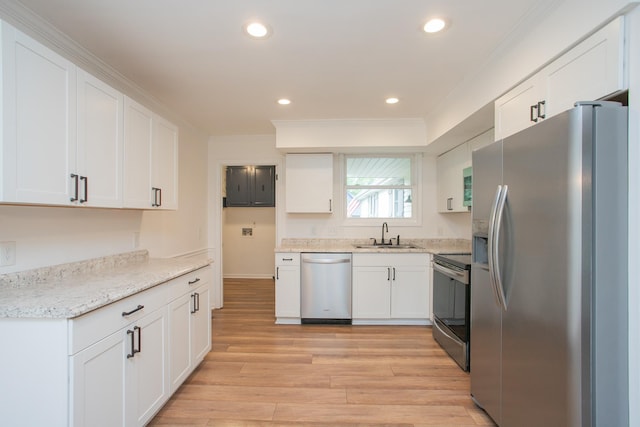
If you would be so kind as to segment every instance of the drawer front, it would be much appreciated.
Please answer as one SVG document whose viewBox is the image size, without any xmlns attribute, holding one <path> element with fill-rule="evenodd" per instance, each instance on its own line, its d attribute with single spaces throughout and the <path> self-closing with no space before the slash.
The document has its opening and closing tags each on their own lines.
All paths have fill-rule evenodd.
<svg viewBox="0 0 640 427">
<path fill-rule="evenodd" d="M 300 266 L 300 254 L 296 252 L 291 252 L 289 253 L 276 253 L 275 258 L 275 264 L 281 266 L 289 265 L 294 266 Z"/>
<path fill-rule="evenodd" d="M 144 316 L 166 305 L 168 301 L 168 284 L 161 284 L 154 287 L 93 311 L 74 319 L 69 322 L 69 354 L 72 355 L 94 343 L 138 320 Z M 138 309 L 141 305 L 144 308 Z M 127 315 L 122 313 L 132 313 Z"/>
<path fill-rule="evenodd" d="M 426 253 L 382 254 L 364 254 L 354 253 L 352 261 L 354 267 L 359 266 L 410 266 L 422 265 L 427 266 L 429 265 L 430 255 Z"/>
<path fill-rule="evenodd" d="M 168 282 L 169 288 L 169 300 L 172 301 L 204 284 L 209 283 L 211 275 L 211 267 L 205 267 L 175 278 Z"/>
</svg>

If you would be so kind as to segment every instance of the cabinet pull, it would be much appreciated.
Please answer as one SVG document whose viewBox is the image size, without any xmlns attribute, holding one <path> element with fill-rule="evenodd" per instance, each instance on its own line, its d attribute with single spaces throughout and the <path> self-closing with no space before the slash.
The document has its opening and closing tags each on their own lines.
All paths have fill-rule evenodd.
<svg viewBox="0 0 640 427">
<path fill-rule="evenodd" d="M 332 199 L 329 199 L 329 212 L 332 212 Z"/>
<path fill-rule="evenodd" d="M 192 307 L 190 313 L 193 314 L 197 312 L 197 293 L 193 293 L 192 295 L 191 293 Z"/>
<path fill-rule="evenodd" d="M 138 332 L 138 349 L 133 349 L 132 354 L 139 353 L 141 352 L 141 328 L 137 326 L 136 326 L 133 328 L 135 333 L 136 329 Z"/>
<path fill-rule="evenodd" d="M 389 267 L 387 267 L 388 277 L 387 275 L 387 280 L 390 281 L 391 279 L 391 268 Z"/>
<path fill-rule="evenodd" d="M 152 186 L 152 190 L 154 193 L 154 199 L 152 205 L 152 207 L 160 207 L 162 204 L 162 192 L 161 188 L 153 187 Z"/>
<path fill-rule="evenodd" d="M 284 258 L 281 260 L 286 261 L 293 261 L 293 258 Z"/>
<path fill-rule="evenodd" d="M 453 198 L 448 198 L 447 201 L 447 210 L 453 210 L 452 206 L 452 202 Z"/>
<path fill-rule="evenodd" d="M 70 176 L 74 181 L 74 196 L 70 198 L 70 201 L 73 202 L 78 200 L 78 180 L 79 176 L 76 174 L 71 174 Z"/>
<path fill-rule="evenodd" d="M 200 279 L 198 278 L 193 279 L 195 280 L 189 281 L 188 280 L 188 284 L 191 285 L 196 283 L 200 281 Z"/>
<path fill-rule="evenodd" d="M 88 201 L 88 177 L 84 176 L 80 176 L 80 181 L 84 181 L 84 198 L 81 198 L 79 201 L 80 203 L 84 203 Z"/>
<path fill-rule="evenodd" d="M 530 108 L 530 121 L 534 122 L 534 123 L 538 121 L 538 110 L 537 112 L 538 107 L 537 104 L 535 105 L 531 105 Z"/>
<path fill-rule="evenodd" d="M 546 117 L 546 100 L 545 102 L 544 100 L 537 103 L 537 117 L 541 119 L 545 119 Z"/>
<path fill-rule="evenodd" d="M 195 295 L 196 308 L 195 310 L 196 312 L 200 310 L 199 295 L 200 297 L 199 293 L 196 292 Z"/>
<path fill-rule="evenodd" d="M 279 280 L 279 267 L 276 267 L 276 280 Z"/>
<path fill-rule="evenodd" d="M 393 269 L 393 275 L 392 280 L 395 281 L 396 279 L 396 270 L 394 266 Z"/>
<path fill-rule="evenodd" d="M 128 316 L 134 313 L 143 309 L 145 307 L 142 305 L 138 305 L 136 308 L 131 311 L 127 312 L 122 312 L 122 315 L 123 317 Z"/>
<path fill-rule="evenodd" d="M 127 330 L 127 335 L 130 335 L 131 341 L 131 353 L 127 354 L 127 359 L 131 358 L 135 356 L 134 339 L 134 331 L 132 330 Z"/>
</svg>

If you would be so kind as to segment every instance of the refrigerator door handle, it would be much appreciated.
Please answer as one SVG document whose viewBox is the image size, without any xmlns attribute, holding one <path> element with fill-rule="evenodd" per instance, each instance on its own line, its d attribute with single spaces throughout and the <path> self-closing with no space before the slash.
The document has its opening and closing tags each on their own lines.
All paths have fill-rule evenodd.
<svg viewBox="0 0 640 427">
<path fill-rule="evenodd" d="M 506 203 L 508 191 L 508 186 L 503 184 L 501 193 L 498 200 L 496 213 L 494 223 L 492 252 L 491 257 L 493 260 L 494 277 L 496 293 L 500 304 L 505 311 L 507 310 L 506 298 L 500 272 L 501 270 L 499 262 L 499 246 L 501 225 Z"/>
<path fill-rule="evenodd" d="M 491 207 L 488 228 L 488 257 L 489 279 L 491 287 L 493 291 L 496 303 L 499 307 L 501 304 L 496 286 L 494 260 L 493 256 L 494 252 L 495 232 L 495 225 L 496 215 L 500 198 L 502 191 L 502 185 L 498 185 Z"/>
</svg>

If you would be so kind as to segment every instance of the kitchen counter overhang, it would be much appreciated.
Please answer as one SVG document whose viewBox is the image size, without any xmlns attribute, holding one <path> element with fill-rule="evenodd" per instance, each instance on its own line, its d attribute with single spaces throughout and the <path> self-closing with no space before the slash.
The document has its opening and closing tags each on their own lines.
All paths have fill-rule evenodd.
<svg viewBox="0 0 640 427">
<path fill-rule="evenodd" d="M 430 253 L 434 254 L 443 253 L 470 253 L 471 249 L 471 241 L 466 239 L 407 239 L 398 247 L 383 245 L 372 246 L 370 239 L 283 239 L 281 245 L 275 248 L 275 252 L 285 253 L 288 252 L 294 253 L 309 252 L 340 252 L 363 253 Z"/>
</svg>

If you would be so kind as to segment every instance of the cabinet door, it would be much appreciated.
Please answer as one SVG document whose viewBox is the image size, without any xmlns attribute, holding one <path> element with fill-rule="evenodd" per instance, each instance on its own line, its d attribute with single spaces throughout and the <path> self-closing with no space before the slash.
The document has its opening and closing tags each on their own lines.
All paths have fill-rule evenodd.
<svg viewBox="0 0 640 427">
<path fill-rule="evenodd" d="M 546 101 L 547 97 L 544 80 L 544 76 L 540 74 L 536 74 L 507 93 L 495 101 L 495 139 L 499 140 L 507 137 L 534 124 L 546 116 L 543 112 L 546 108 Z M 545 104 L 541 104 L 544 100 Z"/>
<path fill-rule="evenodd" d="M 155 414 L 169 397 L 170 389 L 168 356 L 167 307 L 155 311 L 136 322 L 128 330 L 140 329 L 135 330 L 134 341 L 136 346 L 140 351 L 132 357 L 127 359 L 126 374 L 126 390 L 125 394 L 126 404 L 126 426 L 143 426 Z"/>
<path fill-rule="evenodd" d="M 154 115 L 154 120 L 151 157 L 152 161 L 152 167 L 151 184 L 152 188 L 160 189 L 160 193 L 155 193 L 151 188 L 150 190 L 153 194 L 152 198 L 156 203 L 160 209 L 174 210 L 178 208 L 178 130 L 176 126 L 161 117 Z"/>
<path fill-rule="evenodd" d="M 107 427 L 125 425 L 125 370 L 126 356 L 130 344 L 126 337 L 126 331 L 119 331 L 78 353 L 70 358 L 72 374 L 71 382 L 72 386 L 71 397 L 72 395 L 71 425 L 78 427 L 101 426 Z"/>
<path fill-rule="evenodd" d="M 468 212 L 468 208 L 463 205 L 464 193 L 464 177 L 463 172 L 465 168 L 471 166 L 471 157 L 469 148 L 469 144 L 465 143 L 438 157 L 437 162 L 438 211 L 442 213 L 455 212 Z"/>
<path fill-rule="evenodd" d="M 71 177 L 76 161 L 76 134 L 75 130 L 76 110 L 76 72 L 73 64 L 32 39 L 3 22 L 2 27 L 2 70 L 4 86 L 2 92 L 3 107 L 2 170 L 2 192 L 1 197 L 2 201 L 64 205 L 69 204 L 74 188 Z"/>
<path fill-rule="evenodd" d="M 544 69 L 549 96 L 549 101 L 547 111 L 549 117 L 555 115 L 572 108 L 577 101 L 594 101 L 620 90 L 624 89 L 623 63 L 624 51 L 623 18 L 619 17 Z"/>
<path fill-rule="evenodd" d="M 192 305 L 192 298 L 190 293 L 182 296 L 169 304 L 169 344 L 170 380 L 172 392 L 176 390 L 188 376 L 191 372 L 192 368 L 192 335 L 190 332 L 190 328 Z"/>
<path fill-rule="evenodd" d="M 249 166 L 228 166 L 226 172 L 226 201 L 228 207 L 247 207 L 251 205 L 250 183 L 252 182 L 252 175 Z"/>
<path fill-rule="evenodd" d="M 283 265 L 276 265 L 276 272 L 275 295 L 275 313 L 276 317 L 285 317 L 300 318 L 300 270 L 299 266 Z"/>
<path fill-rule="evenodd" d="M 353 267 L 353 319 L 388 319 L 390 316 L 390 291 L 391 275 L 392 271 L 391 267 L 365 266 Z"/>
<path fill-rule="evenodd" d="M 194 367 L 200 362 L 211 349 L 211 320 L 210 297 L 210 284 L 206 283 L 197 288 L 194 297 L 192 304 L 197 303 L 197 307 L 193 308 L 191 316 L 192 358 Z"/>
<path fill-rule="evenodd" d="M 331 213 L 333 209 L 333 154 L 287 154 L 286 159 L 286 211 L 290 213 Z"/>
<path fill-rule="evenodd" d="M 429 270 L 425 262 L 425 265 L 411 266 L 403 266 L 393 267 L 391 286 L 391 318 L 417 319 L 429 319 L 430 295 L 430 289 Z"/>
<path fill-rule="evenodd" d="M 78 130 L 77 173 L 83 178 L 79 196 L 81 204 L 88 206 L 111 207 L 122 207 L 123 111 L 123 98 L 122 94 L 84 71 L 77 69 L 77 122 Z"/>
<path fill-rule="evenodd" d="M 254 178 L 252 191 L 253 197 L 253 205 L 259 207 L 271 207 L 275 206 L 275 167 L 271 166 L 254 166 Z"/>
<path fill-rule="evenodd" d="M 151 182 L 151 154 L 153 123 L 153 113 L 146 108 L 125 96 L 124 103 L 124 152 L 123 205 L 127 208 L 151 209 L 151 198 L 150 194 Z"/>
</svg>

